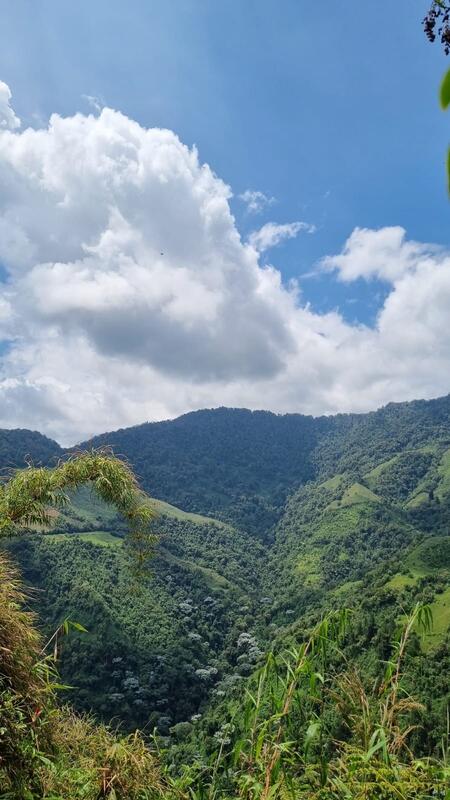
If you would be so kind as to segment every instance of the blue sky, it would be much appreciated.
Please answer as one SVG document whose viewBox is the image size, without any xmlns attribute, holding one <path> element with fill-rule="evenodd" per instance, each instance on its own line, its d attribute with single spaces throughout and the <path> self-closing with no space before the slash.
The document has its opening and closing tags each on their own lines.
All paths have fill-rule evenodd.
<svg viewBox="0 0 450 800">
<path fill-rule="evenodd" d="M 317 414 L 368 410 L 389 402 L 436 396 L 450 392 L 450 228 L 444 162 L 450 131 L 450 117 L 438 109 L 438 85 L 448 63 L 440 47 L 427 42 L 421 24 L 429 0 L 325 0 L 320 4 L 297 0 L 82 0 L 76 3 L 59 0 L 0 0 L 3 26 L 0 77 L 0 426 L 33 427 L 69 443 L 106 429 L 173 416 L 196 408 L 228 405 Z M 268 200 L 255 214 L 241 196 L 261 192 Z"/>
<path fill-rule="evenodd" d="M 352 1 L 312 3 L 301 0 L 208 0 L 100 0 L 69 3 L 58 0 L 15 0 L 14 4 L 3 2 L 3 42 L 0 54 L 0 74 L 13 90 L 16 112 L 31 125 L 55 112 L 65 115 L 87 110 L 86 94 L 146 125 L 173 129 L 185 144 L 197 144 L 200 156 L 238 194 L 250 188 L 277 198 L 261 218 L 282 222 L 301 219 L 317 225 L 317 234 L 290 241 L 277 251 L 276 262 L 285 279 L 309 273 L 314 262 L 325 254 L 337 252 L 355 226 L 375 228 L 401 224 L 412 239 L 449 244 L 449 208 L 446 200 L 443 161 L 449 133 L 448 120 L 437 107 L 437 88 L 446 60 L 439 47 L 428 44 L 421 27 L 428 0 L 378 0 L 374 3 Z M 348 320 L 372 321 L 386 291 L 378 281 L 344 286 L 327 276 L 302 281 L 303 295 L 321 312 L 337 306 Z M 255 223 L 239 201 L 231 203 L 241 231 L 245 234 Z"/>
</svg>

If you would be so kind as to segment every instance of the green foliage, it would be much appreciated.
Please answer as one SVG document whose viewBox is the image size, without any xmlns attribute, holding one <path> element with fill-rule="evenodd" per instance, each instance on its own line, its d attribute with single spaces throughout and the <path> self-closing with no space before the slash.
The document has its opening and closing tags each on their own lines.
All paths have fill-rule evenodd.
<svg viewBox="0 0 450 800">
<path fill-rule="evenodd" d="M 16 429 L 12 430 L 0 429 L 0 463 L 5 471 L 14 468 L 23 468 L 29 463 L 48 465 L 52 463 L 62 456 L 63 452 L 59 445 L 55 442 L 42 434 L 24 429 Z"/>
<path fill-rule="evenodd" d="M 165 794 L 159 766 L 155 757 L 149 750 L 147 742 L 138 731 L 127 736 L 121 735 L 87 717 L 76 716 L 67 706 L 57 711 L 52 722 L 52 732 L 54 752 L 51 759 L 44 759 L 38 771 L 41 794 L 35 796 L 53 800 L 98 800 L 101 796 L 113 800 L 156 800 L 164 798 Z"/>
<path fill-rule="evenodd" d="M 317 438 L 318 420 L 300 415 L 280 416 L 266 412 L 253 412 L 241 409 L 218 409 L 191 413 L 169 422 L 150 423 L 96 437 L 85 446 L 94 447 L 107 445 L 127 458 L 141 478 L 143 487 L 157 497 L 184 509 L 221 518 L 262 536 L 277 518 L 290 486 L 313 477 L 309 454 Z"/>
<path fill-rule="evenodd" d="M 442 81 L 440 89 L 440 101 L 442 109 L 445 110 L 450 106 L 450 69 L 445 75 Z"/>
<path fill-rule="evenodd" d="M 49 737 L 44 714 L 50 713 L 48 696 L 51 691 L 53 672 L 50 664 L 40 653 L 40 639 L 34 628 L 32 615 L 19 609 L 24 599 L 17 572 L 4 557 L 0 555 L 0 646 L 1 660 L 0 683 L 0 775 L 7 784 L 14 784 L 23 792 L 28 781 L 33 783 L 36 765 L 39 761 L 41 751 L 49 748 Z"/>
<path fill-rule="evenodd" d="M 443 110 L 447 110 L 450 105 L 450 69 L 445 75 L 442 81 L 440 91 L 440 100 L 441 106 Z M 449 195 L 450 193 L 450 147 L 447 152 L 447 165 L 448 187 Z"/>
<path fill-rule="evenodd" d="M 86 449 L 108 446 L 132 465 L 144 489 L 152 495 L 185 511 L 222 519 L 269 541 L 271 529 L 281 516 L 286 499 L 301 485 L 311 480 L 326 480 L 338 474 L 349 473 L 356 481 L 379 464 L 408 450 L 416 450 L 437 441 L 450 443 L 450 397 L 435 400 L 393 404 L 370 414 L 350 414 L 316 418 L 296 414 L 276 415 L 269 412 L 255 412 L 239 409 L 220 409 L 195 412 L 171 421 L 146 424 L 98 436 L 86 444 Z M 46 464 L 56 455 L 61 457 L 62 451 L 57 445 L 42 437 L 50 446 L 47 460 L 27 449 L 29 432 L 17 432 L 16 445 L 17 459 L 0 460 L 6 466 L 22 466 L 26 453 Z M 10 454 L 9 432 L 0 431 L 0 457 L 4 446 Z"/>
<path fill-rule="evenodd" d="M 442 746 L 445 741 L 448 682 L 450 471 L 450 399 L 391 405 L 375 413 L 318 419 L 221 409 L 186 416 L 172 422 L 147 425 L 103 437 L 137 466 L 144 486 L 164 498 L 150 503 L 138 494 L 133 501 L 160 515 L 146 521 L 146 535 L 160 538 L 150 573 L 142 575 L 139 584 L 130 579 L 126 523 L 107 502 L 92 501 L 88 488 L 76 491 L 67 474 L 61 485 L 41 469 L 2 492 L 3 508 L 27 518 L 30 531 L 2 541 L 18 562 L 28 583 L 37 589 L 26 603 L 36 610 L 51 651 L 56 638 L 62 682 L 74 688 L 62 690 L 64 700 L 102 720 L 119 719 L 125 731 L 143 727 L 149 738 L 155 727 L 165 775 L 154 778 L 150 792 L 162 790 L 165 799 L 298 798 L 445 797 Z M 58 744 L 59 753 L 41 750 L 55 768 L 49 797 L 64 797 L 62 775 L 66 775 L 74 799 L 94 791 L 105 749 L 87 765 L 88 750 L 67 757 Z M 429 622 L 428 612 L 417 613 L 404 641 L 395 631 L 405 623 L 405 609 L 424 605 L 433 613 L 433 631 L 420 632 L 419 621 Z M 332 630 L 337 617 L 330 610 L 343 605 L 352 607 L 351 623 L 344 635 Z M 88 630 L 73 630 L 61 638 L 71 619 Z M 104 791 L 121 796 L 125 790 L 117 783 Z M 58 515 L 49 519 L 48 502 L 57 504 Z M 31 505 L 20 496 L 24 489 L 34 498 Z M 125 750 L 132 741 L 122 735 Z"/>
<path fill-rule="evenodd" d="M 152 561 L 151 574 L 141 577 L 138 585 L 130 579 L 127 555 L 122 548 L 123 532 L 112 528 L 108 535 L 108 546 L 96 540 L 99 534 L 31 534 L 10 540 L 6 546 L 20 565 L 26 581 L 36 589 L 33 602 L 49 636 L 66 616 L 79 621 L 90 631 L 87 636 L 71 636 L 62 649 L 60 667 L 64 681 L 74 687 L 67 697 L 80 710 L 93 711 L 102 719 L 118 718 L 130 730 L 137 726 L 152 730 L 155 725 L 165 734 L 171 726 L 197 714 L 237 656 L 236 643 L 242 630 L 253 629 L 260 568 L 264 551 L 259 543 L 223 525 L 203 520 L 199 523 L 173 516 L 159 516 L 153 524 L 161 542 Z"/>
<path fill-rule="evenodd" d="M 405 691 L 403 668 L 406 652 L 414 629 L 429 631 L 431 620 L 429 607 L 417 604 L 392 643 L 390 657 L 377 685 L 369 690 L 362 677 L 342 656 L 341 649 L 346 637 L 349 621 L 348 611 L 327 615 L 316 627 L 304 643 L 279 654 L 271 653 L 250 684 L 229 708 L 229 718 L 215 733 L 216 749 L 212 756 L 201 764 L 182 769 L 179 778 L 172 781 L 173 790 L 189 792 L 189 796 L 198 800 L 268 800 L 272 798 L 367 800 L 383 799 L 446 798 L 450 773 L 444 751 L 442 759 L 414 759 L 407 742 L 416 725 L 410 720 L 424 709 Z"/>
<path fill-rule="evenodd" d="M 443 47 L 444 51 L 447 56 L 450 52 L 450 4 L 445 0 L 433 0 L 429 11 L 425 17 L 423 22 L 426 35 L 430 42 L 434 42 L 437 37 Z M 445 110 L 450 106 L 450 70 L 444 76 L 440 89 L 440 101 L 442 109 Z M 448 188 L 450 195 L 450 148 L 447 153 L 447 166 Z"/>
<path fill-rule="evenodd" d="M 126 463 L 113 457 L 109 452 L 92 451 L 79 453 L 60 462 L 52 468 L 30 466 L 26 469 L 19 470 L 4 484 L 0 486 L 0 533 L 13 533 L 18 527 L 33 526 L 47 526 L 51 521 L 50 509 L 66 507 L 70 502 L 68 492 L 73 492 L 80 487 L 89 485 L 103 502 L 114 506 L 126 521 L 129 527 L 128 545 L 133 554 L 138 572 L 143 569 L 150 555 L 155 538 L 149 532 L 149 527 L 156 514 L 140 491 L 133 473 Z"/>
<path fill-rule="evenodd" d="M 222 519 L 269 542 L 272 528 L 282 516 L 285 502 L 295 489 L 311 480 L 325 480 L 338 474 L 350 473 L 356 480 L 382 462 L 407 450 L 415 450 L 438 440 L 449 441 L 450 417 L 450 397 L 437 400 L 394 404 L 369 414 L 350 414 L 316 418 L 296 414 L 276 415 L 269 412 L 222 408 L 191 413 L 172 421 L 146 424 L 102 435 L 86 443 L 86 447 L 110 446 L 115 452 L 124 456 L 139 475 L 143 488 L 155 496 L 184 510 Z"/>
<path fill-rule="evenodd" d="M 107 727 L 95 725 L 87 718 L 76 717 L 69 709 L 59 709 L 55 702 L 55 691 L 59 686 L 54 658 L 58 637 L 72 629 L 81 630 L 78 623 L 66 619 L 44 649 L 40 637 L 34 626 L 35 620 L 33 615 L 20 609 L 25 599 L 16 570 L 4 556 L 0 556 L 0 799 L 5 800 L 83 800 L 96 800 L 101 795 L 124 800 L 148 800 L 160 796 L 161 781 L 156 762 L 139 733 L 129 737 L 115 736 Z M 45 655 L 49 645 L 53 654 Z"/>
</svg>

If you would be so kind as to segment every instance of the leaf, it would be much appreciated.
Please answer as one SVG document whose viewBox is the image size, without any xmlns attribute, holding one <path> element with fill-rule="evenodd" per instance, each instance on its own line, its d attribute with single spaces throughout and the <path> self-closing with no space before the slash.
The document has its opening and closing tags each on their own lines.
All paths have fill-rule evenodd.
<svg viewBox="0 0 450 800">
<path fill-rule="evenodd" d="M 264 727 L 263 729 L 258 736 L 257 739 L 255 747 L 255 759 L 257 762 L 260 756 L 265 739 L 265 737 L 266 731 Z"/>
<path fill-rule="evenodd" d="M 441 84 L 440 91 L 440 103 L 443 110 L 445 110 L 449 107 L 450 103 L 450 70 L 448 70 L 443 79 Z"/>
<path fill-rule="evenodd" d="M 46 766 L 48 767 L 50 771 L 54 772 L 56 771 L 56 767 L 54 763 L 51 760 L 41 753 L 39 753 L 38 756 L 39 760 Z"/>
<path fill-rule="evenodd" d="M 307 755 L 311 746 L 314 742 L 319 737 L 321 729 L 321 725 L 320 721 L 311 721 L 306 732 L 304 744 L 304 750 L 305 756 Z"/>
<path fill-rule="evenodd" d="M 59 683 L 53 683 L 52 681 L 51 688 L 53 690 L 73 690 L 75 687 L 71 685 L 67 684 Z"/>
<path fill-rule="evenodd" d="M 84 626 L 79 623 L 74 621 L 68 620 L 68 623 L 71 628 L 81 632 L 88 633 L 88 631 Z"/>
</svg>

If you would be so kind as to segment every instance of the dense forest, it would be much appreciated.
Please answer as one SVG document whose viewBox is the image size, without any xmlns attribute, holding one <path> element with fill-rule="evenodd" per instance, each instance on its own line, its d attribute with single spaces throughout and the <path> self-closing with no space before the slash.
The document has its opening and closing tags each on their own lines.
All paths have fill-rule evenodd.
<svg viewBox="0 0 450 800">
<path fill-rule="evenodd" d="M 132 464 L 156 514 L 150 527 L 157 540 L 149 571 L 136 580 L 131 573 L 125 519 L 87 487 L 72 492 L 70 505 L 59 509 L 45 526 L 35 526 L 2 540 L 3 551 L 18 565 L 29 589 L 26 605 L 36 613 L 43 636 L 49 640 L 66 620 L 76 623 L 58 641 L 58 668 L 61 678 L 60 700 L 106 724 L 118 725 L 124 737 L 139 727 L 150 749 L 157 748 L 165 796 L 184 797 L 182 787 L 193 797 L 264 797 L 264 773 L 285 797 L 291 781 L 293 797 L 377 797 L 370 794 L 338 794 L 340 771 L 351 769 L 343 754 L 354 752 L 364 765 L 361 734 L 347 706 L 359 699 L 367 709 L 366 752 L 375 747 L 373 769 L 393 770 L 406 789 L 379 797 L 429 797 L 430 786 L 445 785 L 442 760 L 448 746 L 450 585 L 450 398 L 392 405 L 371 414 L 318 418 L 229 409 L 195 412 L 172 422 L 148 424 L 95 438 L 79 449 L 109 448 Z M 63 463 L 70 453 L 37 433 L 5 430 L 0 437 L 5 476 L 13 465 Z M 422 776 L 407 770 L 412 758 L 427 764 Z M 414 617 L 400 654 L 398 643 L 410 614 Z M 387 679 L 383 672 L 397 657 L 402 663 Z M 389 726 L 375 719 L 388 713 L 383 705 L 392 704 Z M 256 785 L 241 788 L 251 773 Z M 310 764 L 310 778 L 305 782 L 305 764 Z M 280 703 L 290 707 L 280 716 Z"/>
</svg>

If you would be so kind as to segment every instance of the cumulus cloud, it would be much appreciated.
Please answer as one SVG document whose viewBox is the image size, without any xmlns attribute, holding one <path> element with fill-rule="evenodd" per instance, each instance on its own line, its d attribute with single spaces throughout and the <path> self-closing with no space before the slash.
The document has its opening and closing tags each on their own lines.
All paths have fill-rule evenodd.
<svg viewBox="0 0 450 800">
<path fill-rule="evenodd" d="M 266 207 L 276 203 L 276 198 L 270 196 L 258 190 L 247 190 L 238 197 L 246 204 L 248 212 L 256 214 L 261 213 Z"/>
<path fill-rule="evenodd" d="M 21 124 L 20 120 L 16 115 L 11 107 L 10 102 L 12 96 L 8 85 L 0 80 L 0 129 L 13 130 L 19 128 Z"/>
<path fill-rule="evenodd" d="M 367 410 L 388 401 L 433 396 L 449 391 L 450 336 L 447 324 L 450 307 L 450 253 L 434 247 L 409 241 L 401 227 L 374 231 L 355 229 L 339 255 L 331 256 L 320 265 L 346 281 L 376 277 L 390 282 L 390 291 L 373 328 L 348 324 L 338 312 L 320 315 L 303 303 L 300 290 L 284 287 L 279 270 L 261 264 L 258 252 L 306 229 L 305 223 L 263 226 L 248 243 L 242 241 L 229 208 L 230 190 L 172 131 L 147 128 L 106 107 L 97 115 L 52 116 L 47 128 L 22 130 L 0 129 L 0 260 L 9 277 L 0 287 L 0 336 L 6 343 L 0 369 L 0 427 L 30 426 L 69 444 L 100 431 L 147 420 L 171 417 L 194 408 L 227 405 L 311 413 Z"/>
<path fill-rule="evenodd" d="M 377 278 L 392 283 L 406 273 L 414 269 L 418 262 L 428 255 L 433 256 L 439 249 L 433 246 L 406 240 L 406 231 L 398 225 L 375 230 L 356 228 L 346 242 L 342 253 L 324 258 L 321 263 L 322 268 L 327 271 L 337 271 L 339 279 L 345 282 L 350 282 L 360 278 L 366 279 Z"/>
<path fill-rule="evenodd" d="M 252 232 L 249 236 L 249 243 L 259 252 L 263 252 L 271 248 L 276 246 L 286 240 L 294 238 L 302 231 L 310 233 L 315 232 L 315 226 L 297 220 L 296 222 L 281 224 L 269 222 L 264 225 L 258 230 Z"/>
</svg>

